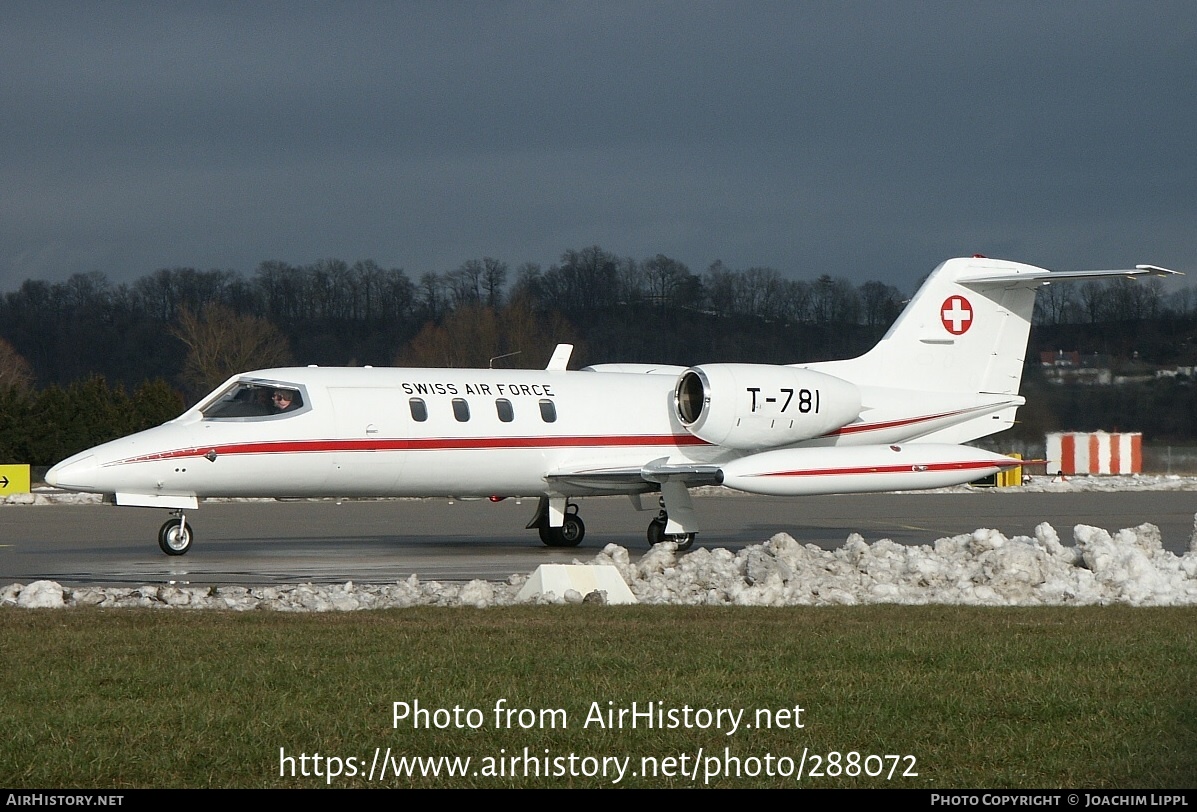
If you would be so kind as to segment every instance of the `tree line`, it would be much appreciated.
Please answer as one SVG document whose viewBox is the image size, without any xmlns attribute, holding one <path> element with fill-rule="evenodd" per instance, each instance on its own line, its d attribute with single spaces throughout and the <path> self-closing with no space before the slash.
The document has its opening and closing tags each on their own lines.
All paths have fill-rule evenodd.
<svg viewBox="0 0 1197 812">
<path fill-rule="evenodd" d="M 183 399 L 179 391 L 160 379 L 145 382 L 128 395 L 122 386 L 110 386 L 101 376 L 91 376 L 64 386 L 53 385 L 37 391 L 19 389 L 14 386 L 0 386 L 0 464 L 26 463 L 38 466 L 47 466 L 102 442 L 146 429 L 178 416 L 183 411 Z"/>
<path fill-rule="evenodd" d="M 542 367 L 558 341 L 577 345 L 572 366 L 608 361 L 689 364 L 708 362 L 788 363 L 850 357 L 870 348 L 900 313 L 907 295 L 893 286 L 874 280 L 859 285 L 827 275 L 808 280 L 787 278 L 772 268 L 731 269 L 717 260 L 700 274 L 662 253 L 639 261 L 594 246 L 568 250 L 549 268 L 526 262 L 514 268 L 491 257 L 468 260 L 453 270 L 410 278 L 403 269 L 332 259 L 301 265 L 265 260 L 248 276 L 232 270 L 161 269 L 129 283 L 115 284 L 99 273 L 77 274 L 62 282 L 30 280 L 0 297 L 0 414 L 0 461 L 47 463 L 103 440 L 169 419 L 231 374 L 249 369 L 291 364 Z M 1038 298 L 1029 363 L 1033 365 L 1041 349 L 1064 349 L 1165 363 L 1193 363 L 1197 358 L 1197 299 L 1189 289 L 1166 297 L 1156 279 L 1045 287 Z M 1029 411 L 1022 429 L 1036 431 L 1057 421 L 1053 413 Z M 1039 401 L 1067 411 L 1077 406 L 1054 386 Z M 1169 436 L 1197 436 L 1192 419 L 1170 418 Z M 1110 423 L 1127 404 L 1109 396 L 1111 414 L 1096 417 Z M 1165 396 L 1185 400 L 1182 380 Z M 73 409 L 110 419 L 68 417 Z M 48 432 L 38 425 L 41 419 L 55 421 Z"/>
<path fill-rule="evenodd" d="M 102 273 L 77 274 L 64 281 L 28 280 L 0 298 L 0 334 L 28 364 L 37 385 L 64 384 L 97 373 L 130 387 L 158 376 L 176 383 L 189 348 L 178 336 L 179 324 L 211 308 L 272 324 L 286 340 L 289 355 L 301 364 L 391 364 L 425 325 L 440 325 L 457 310 L 481 307 L 498 311 L 513 305 L 545 324 L 558 317 L 583 332 L 622 335 L 616 347 L 588 340 L 598 359 L 686 362 L 685 354 L 698 359 L 713 343 L 688 337 L 683 347 L 655 336 L 687 318 L 701 321 L 719 318 L 816 329 L 799 347 L 779 348 L 768 360 L 799 360 L 801 351 L 831 354 L 842 327 L 882 330 L 900 310 L 905 297 L 897 288 L 874 281 L 860 286 L 824 275 L 812 281 L 789 279 L 771 267 L 734 270 L 717 261 L 701 274 L 662 254 L 639 261 L 594 247 L 564 251 L 560 262 L 545 268 L 530 262 L 515 267 L 490 257 L 463 262 L 457 269 L 410 278 L 402 268 L 383 268 L 373 261 L 321 260 L 304 266 L 266 260 L 249 276 L 230 270 L 163 268 L 129 283 L 113 283 Z M 733 332 L 714 349 L 721 359 L 751 360 L 761 349 L 753 334 L 740 341 Z M 627 334 L 628 320 L 640 327 Z"/>
</svg>

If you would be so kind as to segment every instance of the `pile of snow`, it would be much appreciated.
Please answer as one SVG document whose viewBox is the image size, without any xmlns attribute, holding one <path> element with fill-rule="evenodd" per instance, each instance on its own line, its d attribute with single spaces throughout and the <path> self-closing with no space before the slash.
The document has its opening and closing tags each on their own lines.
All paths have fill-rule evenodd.
<svg viewBox="0 0 1197 812">
<path fill-rule="evenodd" d="M 1096 492 L 1163 491 L 1197 491 L 1197 477 L 1189 476 L 1154 474 L 1135 474 L 1112 476 L 1040 476 L 1028 477 L 1021 486 L 983 489 L 993 493 Z M 968 486 L 958 486 L 958 489 L 979 490 Z"/>
<path fill-rule="evenodd" d="M 1158 528 L 1149 523 L 1112 534 L 1083 524 L 1074 528 L 1074 546 L 1066 546 L 1049 523 L 1038 525 L 1034 536 L 1007 537 L 989 528 L 937 540 L 933 545 L 905 546 L 886 539 L 870 544 L 853 533 L 839 549 L 827 551 L 782 533 L 735 553 L 722 549 L 703 549 L 680 555 L 673 543 L 659 544 L 635 563 L 626 548 L 611 544 L 587 564 L 615 566 L 639 602 L 656 604 L 785 606 L 881 603 L 1015 606 L 1109 604 L 1153 606 L 1197 604 L 1197 531 L 1182 557 L 1164 550 Z M 528 576 L 513 575 L 503 584 L 477 580 L 464 584 L 421 582 L 415 574 L 405 581 L 387 585 L 214 586 L 64 587 L 50 580 L 0 589 L 0 605 L 49 608 L 78 606 L 297 611 L 342 611 L 420 606 L 458 606 L 483 607 L 513 605 Z M 561 598 L 551 593 L 533 598 L 534 603 L 582 602 L 577 592 Z"/>
<path fill-rule="evenodd" d="M 633 566 L 622 548 L 610 546 L 594 562 L 617 565 L 642 603 L 762 605 L 766 606 L 883 603 L 1019 606 L 1125 603 L 1133 605 L 1181 605 L 1197 603 L 1197 543 L 1191 541 L 1188 553 L 1180 557 L 1164 550 L 1158 528 L 1149 523 L 1111 535 L 1103 529 L 1080 525 L 1074 529 L 1075 546 L 1065 546 L 1049 523 L 1038 525 L 1034 537 L 1018 536 L 1009 539 L 996 530 L 978 529 L 974 533 L 939 539 L 934 545 L 906 546 L 884 539 L 870 545 L 853 533 L 839 549 L 828 551 L 813 545 L 802 545 L 784 532 L 734 555 L 725 549 L 701 550 L 679 558 L 668 546 L 656 547 Z"/>
<path fill-rule="evenodd" d="M 103 496 L 99 494 L 77 493 L 39 488 L 30 493 L 13 494 L 0 497 L 0 505 L 47 505 L 70 504 L 102 504 Z"/>
</svg>

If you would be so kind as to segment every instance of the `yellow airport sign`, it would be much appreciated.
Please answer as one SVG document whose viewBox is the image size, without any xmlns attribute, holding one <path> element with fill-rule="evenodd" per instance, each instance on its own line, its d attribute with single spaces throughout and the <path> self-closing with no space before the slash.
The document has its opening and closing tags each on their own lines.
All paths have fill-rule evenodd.
<svg viewBox="0 0 1197 812">
<path fill-rule="evenodd" d="M 25 494 L 30 492 L 30 465 L 0 465 L 0 497 L 18 494 Z"/>
</svg>

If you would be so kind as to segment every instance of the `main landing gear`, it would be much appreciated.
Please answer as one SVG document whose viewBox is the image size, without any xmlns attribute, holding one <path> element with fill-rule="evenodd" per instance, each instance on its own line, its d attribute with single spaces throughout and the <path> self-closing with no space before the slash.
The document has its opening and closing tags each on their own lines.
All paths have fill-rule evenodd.
<svg viewBox="0 0 1197 812">
<path fill-rule="evenodd" d="M 577 547 L 585 536 L 585 527 L 583 522 L 576 514 L 576 505 L 575 514 L 565 516 L 564 524 L 559 528 L 553 528 L 542 525 L 538 528 L 542 542 L 551 547 Z"/>
<path fill-rule="evenodd" d="M 557 498 L 541 497 L 536 515 L 528 525 L 528 529 L 537 528 L 541 540 L 546 546 L 558 548 L 577 547 L 585 536 L 585 526 L 578 514 L 578 506 L 561 498 L 559 504 Z M 560 514 L 560 526 L 553 526 L 553 513 Z"/>
<path fill-rule="evenodd" d="M 172 518 L 163 524 L 159 531 L 158 536 L 159 545 L 163 552 L 170 556 L 181 556 L 188 552 L 194 539 L 194 532 L 192 526 L 187 524 L 183 510 L 176 510 L 172 512 Z"/>
<path fill-rule="evenodd" d="M 578 506 L 564 497 L 541 497 L 535 514 L 527 525 L 527 529 L 536 529 L 542 542 L 547 546 L 557 548 L 578 546 L 584 538 L 585 526 L 578 514 Z M 666 541 L 676 543 L 678 552 L 689 550 L 694 544 L 696 533 L 691 530 L 678 533 L 666 533 L 671 522 L 666 507 L 665 496 L 661 496 L 658 516 L 648 525 L 647 538 L 650 547 Z M 689 520 L 689 524 L 680 522 L 673 526 L 694 528 L 692 509 L 683 489 L 683 497 L 678 498 L 677 513 Z M 634 504 L 641 510 L 638 498 L 633 498 Z"/>
<path fill-rule="evenodd" d="M 666 529 L 669 521 L 663 496 L 659 501 L 660 507 L 658 515 L 648 526 L 647 539 L 650 547 L 663 542 L 670 541 L 676 543 L 678 551 L 685 551 L 691 549 L 697 533 L 691 532 L 676 534 L 667 534 Z"/>
</svg>

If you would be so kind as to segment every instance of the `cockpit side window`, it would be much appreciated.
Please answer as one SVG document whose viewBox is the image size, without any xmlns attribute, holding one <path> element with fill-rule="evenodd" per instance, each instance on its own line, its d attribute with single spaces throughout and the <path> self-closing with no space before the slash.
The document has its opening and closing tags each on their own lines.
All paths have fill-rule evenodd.
<svg viewBox="0 0 1197 812">
<path fill-rule="evenodd" d="M 267 418 L 286 415 L 303 410 L 306 404 L 303 392 L 298 387 L 262 382 L 239 381 L 221 395 L 202 408 L 203 419 Z"/>
</svg>

